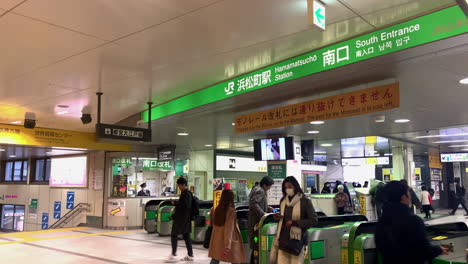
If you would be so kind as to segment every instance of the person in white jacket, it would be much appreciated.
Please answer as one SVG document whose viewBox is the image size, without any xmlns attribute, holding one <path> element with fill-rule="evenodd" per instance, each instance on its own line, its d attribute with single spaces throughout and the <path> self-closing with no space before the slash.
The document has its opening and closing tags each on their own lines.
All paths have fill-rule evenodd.
<svg viewBox="0 0 468 264">
<path fill-rule="evenodd" d="M 431 211 L 430 194 L 425 186 L 422 186 L 420 196 L 421 194 L 421 199 L 422 209 L 425 214 L 425 218 L 428 219 L 432 218 L 431 217 Z"/>
</svg>

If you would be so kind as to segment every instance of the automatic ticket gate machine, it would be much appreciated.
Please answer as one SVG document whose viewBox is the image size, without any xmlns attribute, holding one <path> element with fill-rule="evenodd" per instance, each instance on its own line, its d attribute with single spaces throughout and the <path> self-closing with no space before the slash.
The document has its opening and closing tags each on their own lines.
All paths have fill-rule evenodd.
<svg viewBox="0 0 468 264">
<path fill-rule="evenodd" d="M 213 206 L 213 201 L 199 201 L 199 215 L 192 221 L 192 225 L 191 240 L 195 243 L 203 243 L 205 239 L 207 229 L 210 224 L 210 217 L 211 209 Z"/>
<path fill-rule="evenodd" d="M 340 256 L 341 240 L 342 236 L 348 233 L 352 227 L 356 222 L 363 222 L 367 221 L 367 217 L 360 215 L 342 215 L 344 216 L 318 217 L 318 224 L 312 228 L 308 229 L 308 251 L 305 259 L 305 263 L 317 264 L 340 263 L 341 255 Z"/>
<path fill-rule="evenodd" d="M 323 264 L 340 263 L 340 253 L 341 237 L 351 229 L 355 222 L 360 222 L 367 221 L 367 217 L 360 215 L 344 215 L 346 216 L 318 217 L 318 225 L 307 230 L 308 240 L 308 248 L 304 263 Z M 261 264 L 265 264 L 269 263 L 269 256 L 273 245 L 273 241 L 276 235 L 277 228 L 277 224 L 273 219 L 273 214 L 269 214 L 263 217 L 259 225 L 259 236 L 258 240 L 259 246 L 259 259 Z"/>
<path fill-rule="evenodd" d="M 446 256 L 439 256 L 437 259 L 433 260 L 433 264 L 465 264 L 466 253 L 466 249 L 468 245 L 468 228 L 465 223 L 462 222 L 452 223 L 427 226 L 427 233 L 432 245 L 449 246 L 450 254 Z M 374 236 L 375 232 L 376 222 L 369 222 L 367 223 L 358 223 L 354 225 L 350 233 L 348 244 L 349 245 L 348 250 L 350 258 L 348 263 L 353 264 L 380 264 L 381 260 L 376 249 L 375 240 Z"/>
<path fill-rule="evenodd" d="M 163 200 L 149 200 L 145 205 L 145 206 L 144 229 L 149 233 L 155 233 L 157 230 L 157 213 L 159 205 Z"/>
<path fill-rule="evenodd" d="M 248 218 L 249 212 L 248 208 L 246 209 L 236 209 L 237 218 L 238 224 L 243 242 L 244 249 L 245 255 L 245 260 L 249 260 L 251 251 L 249 244 L 249 233 Z"/>
<path fill-rule="evenodd" d="M 167 236 L 171 234 L 172 226 L 172 224 L 171 215 L 174 208 L 174 205 L 172 204 L 172 200 L 166 200 L 162 202 L 159 205 L 157 213 L 157 233 L 161 236 Z"/>
</svg>

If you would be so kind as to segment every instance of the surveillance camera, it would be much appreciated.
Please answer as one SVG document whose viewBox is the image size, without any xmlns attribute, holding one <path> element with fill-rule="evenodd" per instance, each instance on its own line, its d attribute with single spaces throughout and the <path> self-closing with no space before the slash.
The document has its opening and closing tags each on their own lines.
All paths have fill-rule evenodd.
<svg viewBox="0 0 468 264">
<path fill-rule="evenodd" d="M 30 129 L 34 129 L 36 125 L 36 117 L 35 113 L 30 112 L 26 112 L 25 114 L 24 127 Z"/>
<path fill-rule="evenodd" d="M 91 106 L 84 106 L 82 110 L 82 115 L 81 120 L 83 124 L 90 124 L 92 121 L 91 111 L 92 112 Z"/>
<path fill-rule="evenodd" d="M 142 128 L 146 128 L 147 126 L 146 122 L 144 120 L 141 120 L 137 121 L 137 127 Z"/>
</svg>

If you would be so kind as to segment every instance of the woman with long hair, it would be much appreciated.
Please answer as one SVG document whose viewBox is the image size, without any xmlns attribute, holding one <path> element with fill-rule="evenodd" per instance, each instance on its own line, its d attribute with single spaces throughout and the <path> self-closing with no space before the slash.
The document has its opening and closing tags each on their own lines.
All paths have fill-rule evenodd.
<svg viewBox="0 0 468 264">
<path fill-rule="evenodd" d="M 219 204 L 216 208 L 211 210 L 211 222 L 213 223 L 213 227 L 208 256 L 212 259 L 210 264 L 219 264 L 220 262 L 237 263 L 246 263 L 242 237 L 238 226 L 236 213 L 234 205 L 234 193 L 229 190 L 223 190 Z"/>
<path fill-rule="evenodd" d="M 283 181 L 282 186 L 283 197 L 280 203 L 281 220 L 279 222 L 277 232 L 270 255 L 270 264 L 276 263 L 281 264 L 285 263 L 294 264 L 303 264 L 306 250 L 306 237 L 307 229 L 313 226 L 318 222 L 317 215 L 311 202 L 304 194 L 298 182 L 295 177 L 289 176 Z"/>
</svg>

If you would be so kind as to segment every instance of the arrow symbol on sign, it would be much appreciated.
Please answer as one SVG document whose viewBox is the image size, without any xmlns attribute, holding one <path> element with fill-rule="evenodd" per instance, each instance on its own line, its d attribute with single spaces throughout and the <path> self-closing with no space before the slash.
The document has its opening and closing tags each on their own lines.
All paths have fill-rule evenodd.
<svg viewBox="0 0 468 264">
<path fill-rule="evenodd" d="M 55 218 L 59 218 L 59 213 L 56 213 L 55 216 Z"/>
<path fill-rule="evenodd" d="M 315 13 L 316 18 L 317 16 L 317 21 L 320 23 L 325 23 L 322 21 L 326 18 L 325 17 L 322 13 L 323 9 L 319 8 L 318 8 Z"/>
<path fill-rule="evenodd" d="M 70 195 L 68 199 L 71 200 L 73 196 L 74 195 Z"/>
</svg>

